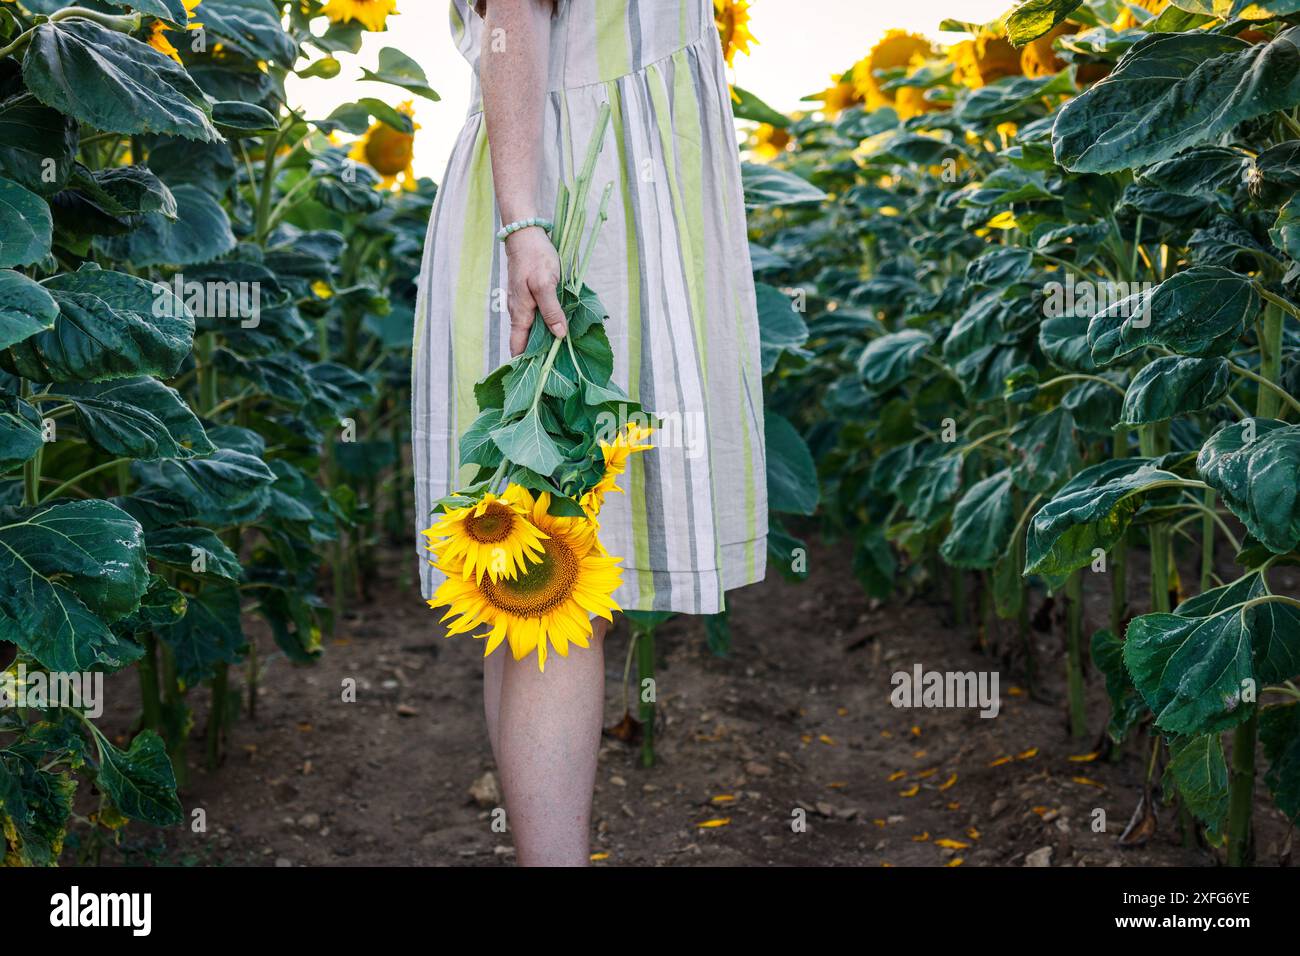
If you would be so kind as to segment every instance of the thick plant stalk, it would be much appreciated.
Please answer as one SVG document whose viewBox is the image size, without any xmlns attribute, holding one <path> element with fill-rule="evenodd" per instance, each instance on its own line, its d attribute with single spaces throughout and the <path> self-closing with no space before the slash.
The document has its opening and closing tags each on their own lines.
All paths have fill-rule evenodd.
<svg viewBox="0 0 1300 956">
<path fill-rule="evenodd" d="M 143 636 L 144 654 L 138 664 L 138 670 L 141 692 L 142 720 L 142 728 L 157 731 L 161 725 L 162 707 L 158 679 L 156 638 L 151 631 Z"/>
<path fill-rule="evenodd" d="M 1211 588 L 1213 579 L 1215 532 L 1214 512 L 1216 503 L 1216 492 L 1212 489 L 1207 489 L 1204 493 L 1203 501 L 1207 511 L 1202 517 L 1202 562 L 1200 588 L 1201 594 Z"/>
<path fill-rule="evenodd" d="M 1228 855 L 1230 866 L 1248 866 L 1254 861 L 1253 827 L 1253 805 L 1255 778 L 1255 755 L 1258 726 L 1258 710 L 1233 732 L 1232 774 L 1230 784 L 1228 834 Z M 1259 332 L 1260 365 L 1261 377 L 1276 384 L 1280 382 L 1282 363 L 1283 311 L 1271 301 L 1265 308 Z M 1260 387 L 1257 398 L 1256 415 L 1263 418 L 1276 417 L 1280 406 L 1280 398 L 1276 390 Z"/>
<path fill-rule="evenodd" d="M 211 705 L 206 737 L 206 765 L 209 771 L 217 771 L 220 761 L 221 734 L 226 720 L 226 704 L 228 693 L 228 664 L 221 662 L 216 665 L 216 673 L 210 682 L 211 696 Z"/>
<path fill-rule="evenodd" d="M 1087 719 L 1082 670 L 1083 590 L 1082 571 L 1075 571 L 1070 575 L 1065 587 L 1067 603 L 1067 678 L 1071 734 L 1078 739 L 1087 735 Z"/>
<path fill-rule="evenodd" d="M 1228 828 L 1228 861 L 1230 865 L 1239 867 L 1252 865 L 1254 858 L 1254 846 L 1252 822 L 1255 778 L 1255 754 L 1258 725 L 1258 713 L 1234 730 L 1233 739 L 1232 772 L 1230 788 Z"/>
<path fill-rule="evenodd" d="M 1123 624 L 1128 608 L 1128 572 L 1127 535 L 1123 535 L 1109 553 L 1109 570 L 1111 578 L 1110 628 L 1117 637 L 1123 638 Z M 1127 457 L 1128 445 L 1128 429 L 1120 426 L 1114 432 L 1112 457 L 1119 459 Z"/>
<path fill-rule="evenodd" d="M 635 636 L 637 657 L 638 683 L 638 718 L 642 725 L 642 734 L 640 760 L 642 766 L 648 768 L 653 766 L 655 762 L 654 740 L 655 718 L 655 699 L 645 700 L 645 683 L 647 679 L 653 680 L 655 667 L 655 652 L 654 631 L 653 627 L 637 628 Z"/>
</svg>

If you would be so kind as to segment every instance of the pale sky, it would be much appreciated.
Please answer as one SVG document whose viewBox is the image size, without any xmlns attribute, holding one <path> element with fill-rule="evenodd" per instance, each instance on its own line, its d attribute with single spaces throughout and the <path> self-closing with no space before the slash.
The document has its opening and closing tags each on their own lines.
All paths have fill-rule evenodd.
<svg viewBox="0 0 1300 956">
<path fill-rule="evenodd" d="M 749 56 L 737 55 L 731 79 L 783 112 L 801 108 L 800 97 L 826 88 L 831 74 L 841 72 L 866 53 L 887 28 L 908 29 L 948 42 L 960 37 L 939 35 L 936 27 L 947 16 L 971 22 L 991 21 L 1015 4 L 1010 0 L 752 0 L 750 28 L 757 40 Z M 290 101 L 305 107 L 313 118 L 324 117 L 338 104 L 373 95 L 395 105 L 411 96 L 396 87 L 356 81 L 362 66 L 375 69 L 380 48 L 395 46 L 420 63 L 442 100 L 438 103 L 415 97 L 417 132 L 415 168 L 418 174 L 440 180 L 455 136 L 465 120 L 469 94 L 469 68 L 451 41 L 447 13 L 449 0 L 398 0 L 399 16 L 391 17 L 387 33 L 366 34 L 359 55 L 339 54 L 344 71 L 334 80 L 289 78 Z"/>
</svg>

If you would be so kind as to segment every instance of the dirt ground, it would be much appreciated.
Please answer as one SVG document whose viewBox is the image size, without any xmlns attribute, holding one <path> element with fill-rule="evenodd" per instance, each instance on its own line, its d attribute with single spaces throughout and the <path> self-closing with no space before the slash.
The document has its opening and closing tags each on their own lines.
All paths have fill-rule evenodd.
<svg viewBox="0 0 1300 956">
<path fill-rule="evenodd" d="M 1041 679 L 1031 697 L 1019 663 L 982 654 L 972 631 L 955 629 L 944 608 L 924 598 L 876 607 L 848 574 L 848 555 L 840 545 L 812 544 L 809 581 L 791 584 L 776 576 L 731 594 L 733 650 L 726 660 L 709 653 L 700 620 L 677 617 L 658 631 L 658 765 L 642 770 L 633 749 L 611 738 L 602 745 L 595 799 L 593 845 L 598 865 L 1109 866 L 1214 865 L 1215 851 L 1183 844 L 1176 811 L 1158 803 L 1158 829 L 1145 847 L 1122 848 L 1116 844 L 1137 803 L 1150 749 L 1144 732 L 1115 755 L 1096 755 L 1107 709 L 1101 674 L 1088 670 L 1091 737 L 1073 741 L 1066 730 L 1062 638 L 1034 632 Z M 316 667 L 292 667 L 260 633 L 263 672 L 256 717 L 243 716 L 232 730 L 224 766 L 213 775 L 200 768 L 207 693 L 197 691 L 191 779 L 182 802 L 206 811 L 207 833 L 131 826 L 104 862 L 197 865 L 512 865 L 509 835 L 493 831 L 492 761 L 481 714 L 481 645 L 466 638 L 447 640 L 412 586 L 405 551 L 386 554 L 387 575 L 372 583 L 374 602 L 354 609 Z M 971 709 L 898 709 L 891 705 L 891 675 L 917 665 L 936 670 L 1000 671 L 1002 710 L 993 720 Z M 1291 832 L 1260 787 L 1257 821 L 1259 863 L 1270 866 L 1289 859 Z M 607 641 L 607 727 L 623 715 L 621 680 L 629 628 L 621 621 Z M 121 734 L 133 718 L 134 677 L 109 698 L 122 703 L 101 724 Z M 1104 626 L 1107 599 L 1100 588 L 1088 601 L 1089 627 Z M 346 678 L 356 678 L 357 701 L 341 702 Z"/>
</svg>

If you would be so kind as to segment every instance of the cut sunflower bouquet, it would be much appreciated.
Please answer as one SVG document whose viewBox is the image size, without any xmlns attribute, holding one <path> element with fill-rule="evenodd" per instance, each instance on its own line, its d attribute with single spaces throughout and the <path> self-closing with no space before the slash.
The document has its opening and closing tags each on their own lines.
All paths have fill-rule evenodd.
<svg viewBox="0 0 1300 956">
<path fill-rule="evenodd" d="M 447 576 L 428 604 L 447 608 L 448 636 L 467 633 L 486 640 L 485 657 L 507 641 L 516 661 L 536 652 L 539 669 L 544 671 L 550 649 L 566 657 L 570 646 L 588 647 L 594 614 L 609 620 L 619 608 L 611 596 L 621 583 L 620 557 L 610 555 L 599 539 L 599 515 L 606 495 L 614 491 L 633 454 L 648 449 L 653 419 L 612 381 L 613 355 L 604 324 L 608 314 L 583 278 L 608 207 L 612 184 L 606 185 L 593 223 L 588 229 L 587 206 L 594 169 L 609 118 L 609 106 L 603 107 L 581 171 L 571 185 L 560 183 L 552 234 L 561 262 L 560 300 L 569 331 L 557 339 L 540 319 L 534 322 L 524 351 L 476 384 L 474 392 L 479 414 L 458 441 L 460 464 L 478 466 L 472 483 L 434 504 L 434 524 L 425 531 L 433 565 Z"/>
</svg>

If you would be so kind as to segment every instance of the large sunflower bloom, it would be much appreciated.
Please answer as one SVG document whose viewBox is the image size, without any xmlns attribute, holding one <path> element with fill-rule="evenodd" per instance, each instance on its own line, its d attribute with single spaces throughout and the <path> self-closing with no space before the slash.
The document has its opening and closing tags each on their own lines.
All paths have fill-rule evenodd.
<svg viewBox="0 0 1300 956">
<path fill-rule="evenodd" d="M 748 55 L 750 51 L 750 44 L 758 42 L 749 30 L 748 23 L 750 18 L 748 0 L 713 0 L 716 27 L 718 31 L 726 64 L 730 67 L 734 65 L 734 58 L 737 53 Z"/>
<path fill-rule="evenodd" d="M 408 191 L 416 190 L 417 184 L 413 167 L 414 145 L 414 134 L 405 132 L 380 121 L 373 124 L 364 137 L 354 142 L 350 155 L 351 159 L 368 164 L 383 177 L 377 188 L 390 190 L 399 186 Z M 414 117 L 413 101 L 407 101 L 396 108 L 408 117 Z M 416 131 L 420 128 L 419 124 L 413 124 Z"/>
<path fill-rule="evenodd" d="M 1064 22 L 1059 24 L 1046 34 L 1028 43 L 1021 51 L 1021 70 L 1024 75 L 1030 77 L 1040 77 L 1055 74 L 1065 67 L 1066 63 L 1057 56 L 1052 44 L 1057 37 L 1078 32 L 1079 24 Z"/>
<path fill-rule="evenodd" d="M 896 91 L 881 89 L 881 79 L 875 75 L 876 71 L 889 70 L 918 65 L 934 54 L 933 46 L 927 38 L 901 30 L 890 30 L 852 70 L 854 84 L 859 95 L 865 102 L 868 111 L 895 103 Z"/>
<path fill-rule="evenodd" d="M 488 492 L 476 504 L 450 511 L 423 533 L 434 542 L 427 548 L 437 556 L 436 566 L 450 575 L 481 583 L 485 573 L 491 582 L 506 578 L 512 579 L 528 571 L 528 564 L 542 561 L 544 534 L 530 520 L 534 502 L 527 490 L 518 485 L 510 485 L 500 497 Z"/>
<path fill-rule="evenodd" d="M 358 21 L 367 31 L 376 32 L 386 30 L 386 20 L 389 15 L 396 14 L 396 0 L 329 0 L 321 12 L 333 22 L 344 23 L 354 20 Z"/>
<path fill-rule="evenodd" d="M 956 65 L 955 79 L 967 87 L 974 88 L 983 87 L 1001 78 L 1021 74 L 1021 54 L 1004 38 L 990 32 L 983 32 L 974 39 L 960 42 L 948 50 L 949 59 Z"/>
<path fill-rule="evenodd" d="M 550 493 L 541 493 L 533 504 L 531 522 L 546 535 L 542 542 L 542 560 L 517 578 L 486 579 L 480 582 L 448 576 L 429 603 L 433 607 L 448 606 L 442 620 L 456 618 L 448 627 L 448 636 L 465 633 L 487 625 L 491 630 L 474 636 L 486 638 L 485 656 L 489 655 L 506 640 L 516 661 L 536 651 L 539 670 L 544 671 L 550 648 L 566 657 L 570 645 L 587 648 L 592 631 L 591 614 L 612 620 L 612 612 L 620 609 L 611 596 L 621 583 L 620 558 L 609 557 L 599 545 L 593 524 L 585 518 L 550 516 Z"/>
</svg>

